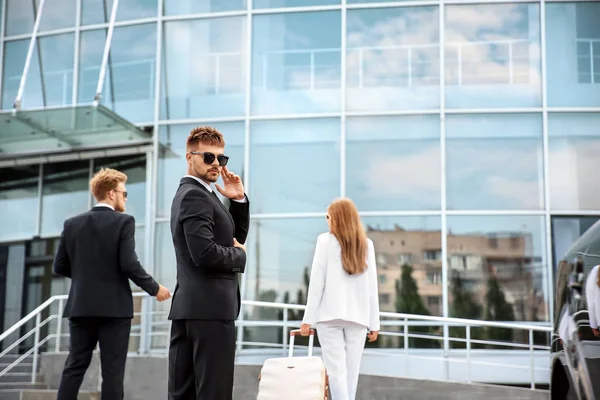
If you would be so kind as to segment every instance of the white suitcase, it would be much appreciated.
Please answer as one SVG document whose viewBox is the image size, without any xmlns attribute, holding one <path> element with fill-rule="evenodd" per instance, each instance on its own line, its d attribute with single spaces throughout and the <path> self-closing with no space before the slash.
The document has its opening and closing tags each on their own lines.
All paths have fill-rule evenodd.
<svg viewBox="0 0 600 400">
<path fill-rule="evenodd" d="M 326 370 L 320 357 L 312 356 L 314 340 L 314 330 L 310 329 L 308 357 L 293 357 L 294 337 L 300 334 L 300 329 L 290 331 L 290 339 L 288 357 L 266 359 L 259 376 L 259 390 L 257 400 L 328 400 L 328 380 Z"/>
</svg>

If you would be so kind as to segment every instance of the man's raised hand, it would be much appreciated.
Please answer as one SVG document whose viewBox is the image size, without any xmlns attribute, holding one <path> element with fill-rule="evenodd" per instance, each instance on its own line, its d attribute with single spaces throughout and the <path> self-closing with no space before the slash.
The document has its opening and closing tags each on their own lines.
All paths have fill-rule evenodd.
<svg viewBox="0 0 600 400">
<path fill-rule="evenodd" d="M 237 175 L 227 169 L 228 168 L 223 166 L 221 176 L 224 185 L 223 187 L 218 184 L 215 184 L 216 189 L 224 196 L 230 199 L 237 200 L 243 200 L 245 196 L 243 184 L 241 178 Z"/>
</svg>

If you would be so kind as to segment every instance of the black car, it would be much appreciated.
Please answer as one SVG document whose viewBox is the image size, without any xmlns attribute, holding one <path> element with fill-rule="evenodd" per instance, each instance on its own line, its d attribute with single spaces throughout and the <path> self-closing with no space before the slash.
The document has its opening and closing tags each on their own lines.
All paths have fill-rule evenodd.
<svg viewBox="0 0 600 400">
<path fill-rule="evenodd" d="M 590 273 L 595 266 L 600 264 L 600 220 L 587 230 L 572 246 L 563 259 L 559 262 L 556 277 L 554 328 L 551 345 L 551 371 L 550 388 L 552 400 L 600 400 L 600 338 L 596 337 L 590 326 L 586 293 L 586 285 L 588 277 L 595 280 L 592 284 L 596 285 L 597 273 L 590 277 Z"/>
</svg>

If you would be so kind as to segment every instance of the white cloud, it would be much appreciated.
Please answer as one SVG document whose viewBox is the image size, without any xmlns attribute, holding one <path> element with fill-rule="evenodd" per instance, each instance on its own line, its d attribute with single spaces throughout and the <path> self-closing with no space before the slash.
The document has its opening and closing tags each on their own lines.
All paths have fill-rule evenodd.
<svg viewBox="0 0 600 400">
<path fill-rule="evenodd" d="M 384 157 L 375 157 L 370 166 L 360 175 L 359 180 L 366 182 L 368 191 L 378 194 L 383 197 L 410 197 L 420 198 L 431 195 L 439 196 L 440 190 L 440 152 L 438 146 L 427 148 L 420 152 L 409 155 L 405 154 L 395 157 L 388 154 Z"/>
</svg>

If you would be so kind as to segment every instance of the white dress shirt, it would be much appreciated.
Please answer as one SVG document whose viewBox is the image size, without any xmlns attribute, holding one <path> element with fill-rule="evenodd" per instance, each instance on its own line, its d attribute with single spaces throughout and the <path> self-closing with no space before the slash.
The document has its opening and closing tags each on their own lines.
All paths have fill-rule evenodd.
<svg viewBox="0 0 600 400">
<path fill-rule="evenodd" d="M 195 176 L 189 175 L 185 175 L 184 177 L 192 178 L 204 186 L 208 191 L 212 193 L 213 191 L 212 187 L 208 183 L 201 179 Z M 244 198 L 242 200 L 230 199 L 232 200 L 240 203 L 244 203 L 247 201 L 245 195 Z"/>
<path fill-rule="evenodd" d="M 598 329 L 598 323 L 600 320 L 600 289 L 597 284 L 598 272 L 599 267 L 597 264 L 589 273 L 586 281 L 585 292 L 586 299 L 588 310 L 590 327 L 594 329 Z"/>
<path fill-rule="evenodd" d="M 99 202 L 93 207 L 106 207 L 112 209 L 114 212 L 114 207 L 109 204 L 101 202 Z"/>
<path fill-rule="evenodd" d="M 311 325 L 320 322 L 339 320 L 354 322 L 366 327 L 371 331 L 380 331 L 378 288 L 374 246 L 372 241 L 368 238 L 367 270 L 361 274 L 350 275 L 343 269 L 341 257 L 341 247 L 335 236 L 329 232 L 318 235 L 311 272 L 307 301 L 307 305 L 302 322 Z"/>
</svg>

